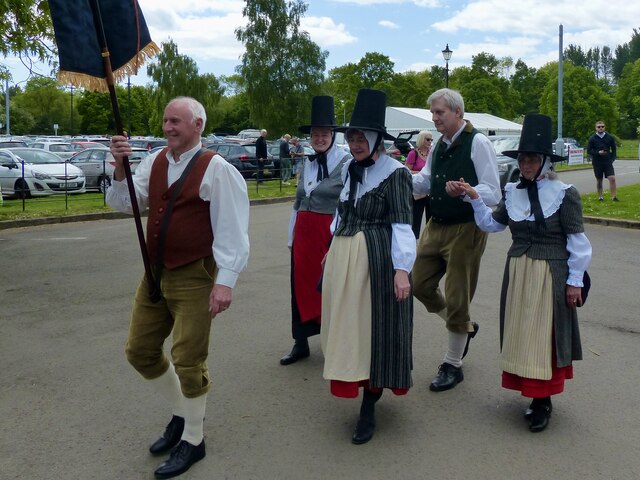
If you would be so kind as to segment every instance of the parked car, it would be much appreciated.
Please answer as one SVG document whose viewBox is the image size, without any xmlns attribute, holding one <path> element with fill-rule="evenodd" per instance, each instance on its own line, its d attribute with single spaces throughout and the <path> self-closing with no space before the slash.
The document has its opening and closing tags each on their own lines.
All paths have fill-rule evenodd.
<svg viewBox="0 0 640 480">
<path fill-rule="evenodd" d="M 139 139 L 133 138 L 129 140 L 130 147 L 134 147 L 143 148 L 148 151 L 156 147 L 161 146 L 167 146 L 167 140 L 158 138 L 147 138 Z"/>
<path fill-rule="evenodd" d="M 69 159 L 69 163 L 81 169 L 86 178 L 86 187 L 104 192 L 111 184 L 115 167 L 115 161 L 109 149 L 103 148 L 89 148 L 76 153 L 73 157 Z M 132 173 L 134 173 L 137 167 L 143 159 L 150 155 L 146 148 L 132 148 L 132 153 L 129 157 Z"/>
<path fill-rule="evenodd" d="M 0 140 L 0 148 L 24 147 L 28 147 L 28 145 L 25 141 L 11 140 L 6 141 L 4 140 Z"/>
<path fill-rule="evenodd" d="M 32 148 L 37 148 L 45 150 L 56 154 L 62 158 L 67 159 L 71 157 L 76 151 L 71 143 L 58 141 L 37 141 L 32 144 Z"/>
<path fill-rule="evenodd" d="M 92 141 L 72 141 L 71 144 L 75 152 L 81 151 L 90 148 L 94 148 L 109 149 L 109 147 L 101 143 Z"/>
<path fill-rule="evenodd" d="M 513 150 L 517 150 L 519 146 L 520 136 L 518 135 L 500 135 L 498 136 L 490 136 L 488 137 L 492 143 L 496 153 L 498 165 L 498 171 L 500 178 L 500 183 L 502 190 L 507 183 L 519 181 L 520 172 L 517 160 L 502 154 L 503 151 Z"/>
<path fill-rule="evenodd" d="M 35 196 L 45 196 L 63 192 L 76 193 L 82 193 L 86 192 L 85 177 L 82 171 L 74 165 L 70 165 L 56 154 L 40 149 L 20 147 L 14 148 L 0 149 L 0 183 L 3 197 L 29 198 Z"/>
<path fill-rule="evenodd" d="M 256 149 L 255 142 L 251 143 L 240 144 L 233 142 L 209 144 L 205 147 L 219 154 L 240 171 L 244 178 L 252 178 L 257 176 L 257 170 Z M 273 158 L 270 158 L 268 162 L 265 162 L 264 176 L 274 176 L 274 167 Z"/>
</svg>

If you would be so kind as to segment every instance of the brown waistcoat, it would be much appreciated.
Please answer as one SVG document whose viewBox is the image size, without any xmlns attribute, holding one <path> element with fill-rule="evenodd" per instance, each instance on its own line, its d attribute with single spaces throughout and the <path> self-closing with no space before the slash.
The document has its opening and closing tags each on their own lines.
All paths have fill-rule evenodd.
<svg viewBox="0 0 640 480">
<path fill-rule="evenodd" d="M 210 203 L 201 199 L 199 195 L 200 186 L 205 172 L 213 155 L 212 151 L 206 151 L 197 159 L 197 163 L 189 174 L 175 202 L 169 224 L 165 244 L 163 265 L 168 269 L 173 269 L 212 255 L 212 248 L 213 236 L 210 218 Z M 147 245 L 151 264 L 156 264 L 160 226 L 175 184 L 168 188 L 168 161 L 164 151 L 158 155 L 152 166 L 149 183 L 149 210 L 147 226 Z"/>
</svg>

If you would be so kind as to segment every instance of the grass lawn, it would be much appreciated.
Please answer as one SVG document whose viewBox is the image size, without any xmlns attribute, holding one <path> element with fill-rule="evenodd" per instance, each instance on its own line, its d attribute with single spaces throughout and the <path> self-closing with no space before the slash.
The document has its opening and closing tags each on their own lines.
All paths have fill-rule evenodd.
<svg viewBox="0 0 640 480">
<path fill-rule="evenodd" d="M 634 139 L 626 140 L 620 139 L 621 145 L 617 149 L 617 154 L 618 158 L 623 159 L 638 159 L 638 151 L 639 139 Z"/>
<path fill-rule="evenodd" d="M 28 199 L 24 201 L 24 209 L 22 200 L 14 199 L 5 199 L 0 206 L 0 220 L 10 220 L 30 218 L 38 218 L 52 216 L 60 216 L 113 211 L 108 206 L 104 205 L 103 193 L 87 193 L 78 195 L 71 195 L 67 197 L 57 195 L 45 197 Z M 247 181 L 249 199 L 261 199 L 294 196 L 296 187 L 292 184 L 288 186 L 282 184 L 276 180 L 269 180 L 259 185 L 254 181 Z"/>
<path fill-rule="evenodd" d="M 24 212 L 21 200 L 5 200 L 0 207 L 0 220 L 9 220 L 55 216 L 60 216 L 113 211 L 103 204 L 103 195 L 99 193 L 88 193 L 86 194 L 69 196 L 65 202 L 65 196 L 55 196 L 31 199 L 26 200 Z M 596 193 L 586 194 L 582 196 L 584 216 L 589 216 L 622 219 L 640 221 L 640 184 L 618 188 L 618 195 L 622 200 L 616 203 L 612 202 L 608 194 L 604 202 L 599 202 Z M 261 199 L 287 197 L 295 196 L 295 185 L 281 185 L 279 181 L 271 180 L 260 185 L 252 181 L 248 182 L 248 193 L 250 199 Z M 564 166 L 568 169 L 585 168 L 582 166 Z"/>
</svg>

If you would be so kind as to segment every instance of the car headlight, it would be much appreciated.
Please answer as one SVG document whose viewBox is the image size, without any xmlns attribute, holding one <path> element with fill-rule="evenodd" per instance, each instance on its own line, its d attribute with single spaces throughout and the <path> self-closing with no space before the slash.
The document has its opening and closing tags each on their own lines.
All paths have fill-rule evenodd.
<svg viewBox="0 0 640 480">
<path fill-rule="evenodd" d="M 51 176 L 41 172 L 33 171 L 34 177 L 39 180 L 47 180 L 52 178 Z"/>
<path fill-rule="evenodd" d="M 509 165 L 505 163 L 500 163 L 502 164 L 498 164 L 498 171 L 502 173 L 507 172 L 509 168 Z"/>
</svg>

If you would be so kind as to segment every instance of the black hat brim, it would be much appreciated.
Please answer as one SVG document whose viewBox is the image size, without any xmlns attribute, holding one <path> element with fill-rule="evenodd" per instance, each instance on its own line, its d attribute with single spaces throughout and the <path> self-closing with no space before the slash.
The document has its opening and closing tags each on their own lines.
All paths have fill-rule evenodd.
<svg viewBox="0 0 640 480">
<path fill-rule="evenodd" d="M 382 134 L 384 139 L 394 141 L 396 141 L 396 137 L 393 136 L 383 130 L 375 129 L 368 127 L 364 127 L 354 126 L 348 125 L 350 126 L 341 126 L 334 128 L 334 131 L 339 132 L 345 132 L 348 130 L 352 129 L 364 131 L 373 131 Z"/>
<path fill-rule="evenodd" d="M 328 128 L 333 129 L 337 126 L 334 124 L 332 125 L 303 125 L 299 127 L 299 131 L 303 133 L 309 134 L 310 133 L 312 128 Z"/>
<path fill-rule="evenodd" d="M 524 153 L 529 153 L 540 154 L 549 157 L 551 162 L 553 163 L 565 161 L 566 159 L 565 157 L 556 155 L 548 152 L 539 151 L 523 150 L 509 150 L 501 152 L 502 154 L 511 158 L 517 159 L 519 154 Z"/>
</svg>

